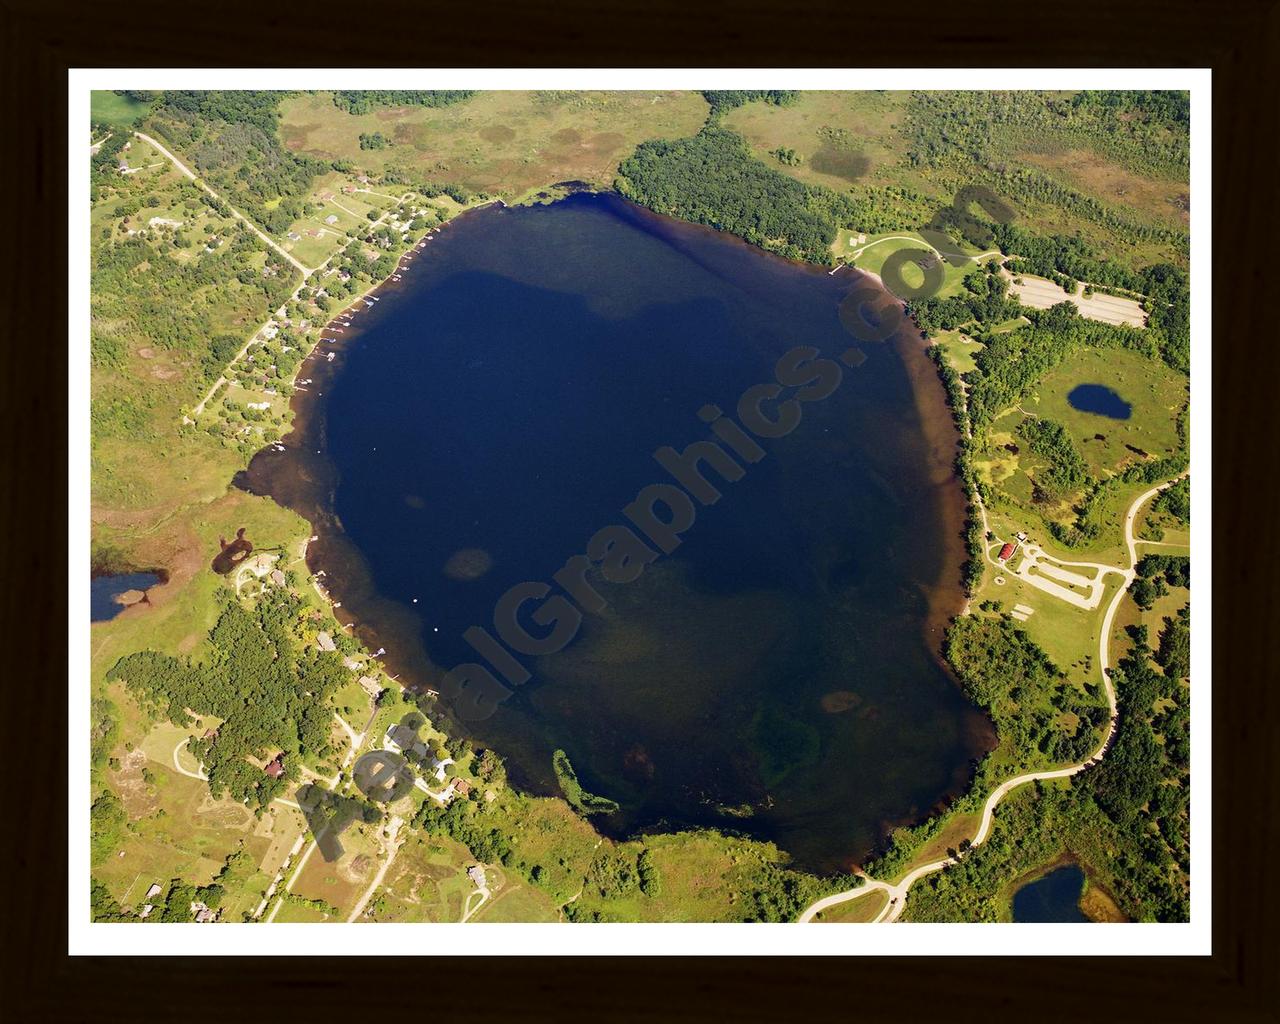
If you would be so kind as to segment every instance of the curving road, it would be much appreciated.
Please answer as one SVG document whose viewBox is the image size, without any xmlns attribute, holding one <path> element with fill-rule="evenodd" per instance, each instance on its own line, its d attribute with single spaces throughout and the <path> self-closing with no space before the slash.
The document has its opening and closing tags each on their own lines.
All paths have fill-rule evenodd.
<svg viewBox="0 0 1280 1024">
<path fill-rule="evenodd" d="M 1000 800 L 1015 788 L 1034 781 L 1068 778 L 1084 770 L 1105 754 L 1114 736 L 1117 720 L 1117 700 L 1109 672 L 1109 641 L 1115 614 L 1128 587 L 1135 577 L 1137 540 L 1132 536 L 1133 521 L 1146 501 L 1181 478 L 1185 472 L 1174 479 L 1153 487 L 1137 497 L 1127 511 L 1124 523 L 1124 536 L 1129 558 L 1129 568 L 1103 567 L 1105 571 L 1121 575 L 1125 580 L 1106 609 L 1099 636 L 1099 666 L 1111 714 L 1106 733 L 1098 749 L 1082 762 L 1064 768 L 1028 773 L 1008 780 L 996 788 L 987 799 L 979 826 L 970 847 L 979 846 L 990 833 L 995 809 Z M 817 915 L 830 908 L 873 892 L 884 891 L 889 897 L 885 907 L 872 923 L 890 923 L 897 920 L 904 909 L 909 888 L 921 877 L 943 869 L 957 861 L 956 857 L 948 857 L 913 869 L 895 885 L 863 876 L 861 886 L 819 899 L 804 910 L 798 919 L 799 923 L 808 923 Z"/>
<path fill-rule="evenodd" d="M 962 258 L 977 261 L 988 257 L 1001 255 L 1001 251 L 997 249 L 971 255 L 964 253 L 945 252 L 938 249 L 926 240 L 912 236 L 888 236 L 869 243 L 847 254 L 850 258 L 855 259 L 859 257 L 868 249 L 884 242 L 899 240 L 909 241 L 928 248 L 940 256 Z"/>
</svg>

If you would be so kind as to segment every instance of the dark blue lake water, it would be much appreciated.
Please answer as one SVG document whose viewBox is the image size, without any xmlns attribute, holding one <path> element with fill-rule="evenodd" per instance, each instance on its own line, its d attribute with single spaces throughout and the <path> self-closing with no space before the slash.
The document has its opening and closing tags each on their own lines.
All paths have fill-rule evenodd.
<svg viewBox="0 0 1280 1024">
<path fill-rule="evenodd" d="M 1110 388 L 1099 384 L 1080 384 L 1068 394 L 1068 402 L 1075 409 L 1119 420 L 1127 420 L 1131 417 L 1132 407 Z"/>
<path fill-rule="evenodd" d="M 114 617 L 124 610 L 125 606 L 115 601 L 115 597 L 130 590 L 139 590 L 144 591 L 160 583 L 162 578 L 153 573 L 137 573 L 99 576 L 91 578 L 91 621 L 105 621 Z"/>
<path fill-rule="evenodd" d="M 658 217 L 615 197 L 580 195 L 550 206 L 483 210 L 452 224 L 415 257 L 401 284 L 358 315 L 335 363 L 314 362 L 315 390 L 295 400 L 301 430 L 285 452 L 259 455 L 246 484 L 304 512 L 318 527 L 310 555 L 362 632 L 411 681 L 438 687 L 448 668 L 481 660 L 462 634 L 475 625 L 494 633 L 495 604 L 522 581 L 547 582 L 605 526 L 631 524 L 622 511 L 646 485 L 674 482 L 653 453 L 711 437 L 699 413 L 711 405 L 736 418 L 740 395 L 773 379 L 780 355 L 801 344 L 834 359 L 852 345 L 837 312 L 858 275 L 796 266 L 715 232 Z M 556 793 L 550 753 L 565 748 L 585 788 L 621 803 L 620 813 L 591 820 L 607 833 L 712 825 L 774 840 L 809 868 L 843 868 L 866 853 L 894 824 L 919 818 L 967 782 L 971 761 L 989 740 L 988 723 L 964 699 L 937 657 L 941 629 L 960 606 L 963 499 L 952 472 L 955 437 L 940 385 L 917 333 L 872 345 L 830 396 L 805 402 L 800 426 L 783 439 L 759 439 L 762 453 L 734 483 L 702 465 L 721 500 L 702 505 L 674 551 L 652 560 L 635 581 L 610 583 L 594 568 L 587 579 L 608 604 L 587 614 L 574 641 L 559 653 L 518 657 L 532 676 L 490 718 L 467 725 L 476 740 L 506 755 L 513 780 L 535 792 Z M 526 631 L 541 636 L 552 627 L 533 600 L 520 611 Z"/>
<path fill-rule="evenodd" d="M 1056 869 L 1017 890 L 1013 898 L 1013 918 L 1015 922 L 1068 923 L 1088 922 L 1089 918 L 1082 912 L 1079 906 L 1085 879 L 1084 873 L 1078 865 L 1069 864 Z"/>
</svg>

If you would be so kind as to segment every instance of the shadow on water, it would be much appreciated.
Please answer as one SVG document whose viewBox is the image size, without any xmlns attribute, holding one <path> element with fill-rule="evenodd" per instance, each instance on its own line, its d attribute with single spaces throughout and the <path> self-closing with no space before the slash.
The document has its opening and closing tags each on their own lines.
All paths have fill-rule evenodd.
<svg viewBox="0 0 1280 1024">
<path fill-rule="evenodd" d="M 554 205 L 470 213 L 421 251 L 406 279 L 358 316 L 342 341 L 302 367 L 312 390 L 294 395 L 295 428 L 282 451 L 262 451 L 236 482 L 300 512 L 315 528 L 307 563 L 322 568 L 349 624 L 407 684 L 434 688 L 452 665 L 479 659 L 461 635 L 473 624 L 493 628 L 494 604 L 516 582 L 548 580 L 648 484 L 671 481 L 652 453 L 709 437 L 698 410 L 713 404 L 732 416 L 745 389 L 770 380 L 779 355 L 802 343 L 835 357 L 850 347 L 836 310 L 859 275 L 791 264 L 716 232 L 655 216 L 614 196 L 577 195 Z M 966 785 L 974 759 L 991 744 L 990 724 L 962 696 L 938 656 L 943 628 L 961 608 L 963 497 L 952 471 L 956 438 L 942 390 L 918 333 L 907 330 L 869 353 L 828 399 L 805 406 L 803 422 L 733 483 L 705 470 L 723 499 L 701 508 L 679 547 L 624 585 L 590 576 L 608 606 L 586 617 L 576 640 L 557 655 L 522 660 L 533 676 L 492 717 L 469 726 L 474 739 L 505 754 L 513 780 L 535 793 L 555 793 L 550 752 L 563 747 L 587 790 L 618 801 L 621 811 L 591 821 L 608 834 L 707 825 L 776 841 L 808 869 L 848 868 L 897 824 L 918 819 Z"/>
</svg>

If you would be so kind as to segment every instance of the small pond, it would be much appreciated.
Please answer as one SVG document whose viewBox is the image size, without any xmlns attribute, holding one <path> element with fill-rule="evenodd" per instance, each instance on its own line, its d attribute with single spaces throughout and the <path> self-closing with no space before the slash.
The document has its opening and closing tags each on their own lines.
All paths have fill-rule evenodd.
<svg viewBox="0 0 1280 1024">
<path fill-rule="evenodd" d="M 1081 411 L 1104 416 L 1112 419 L 1127 420 L 1131 417 L 1132 406 L 1109 387 L 1098 384 L 1080 384 L 1067 395 L 1069 404 L 1074 408 Z"/>
<path fill-rule="evenodd" d="M 99 576 L 91 578 L 91 622 L 111 620 L 128 606 L 118 601 L 117 597 L 130 591 L 144 591 L 163 582 L 162 578 L 154 572 L 131 573 Z"/>
<path fill-rule="evenodd" d="M 1082 894 L 1085 876 L 1079 865 L 1069 864 L 1054 870 L 1017 890 L 1013 898 L 1013 918 L 1014 922 L 1065 923 L 1089 922 L 1089 918 L 1080 910 L 1079 901 Z"/>
</svg>

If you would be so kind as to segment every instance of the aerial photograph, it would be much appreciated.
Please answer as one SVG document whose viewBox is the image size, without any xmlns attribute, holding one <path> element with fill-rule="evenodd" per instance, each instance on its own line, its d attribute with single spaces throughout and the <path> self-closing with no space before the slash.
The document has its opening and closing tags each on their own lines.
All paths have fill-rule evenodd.
<svg viewBox="0 0 1280 1024">
<path fill-rule="evenodd" d="M 89 171 L 85 238 L 89 320 L 71 352 L 87 374 L 89 616 L 77 641 L 87 669 L 70 686 L 89 728 L 73 733 L 72 769 L 89 789 L 70 819 L 88 870 L 72 876 L 73 917 L 97 924 L 1186 923 L 1191 922 L 1191 408 L 1192 316 L 1190 90 L 280 89 L 93 91 L 71 137 Z M 866 935 L 867 929 L 793 928 L 775 934 Z"/>
</svg>

